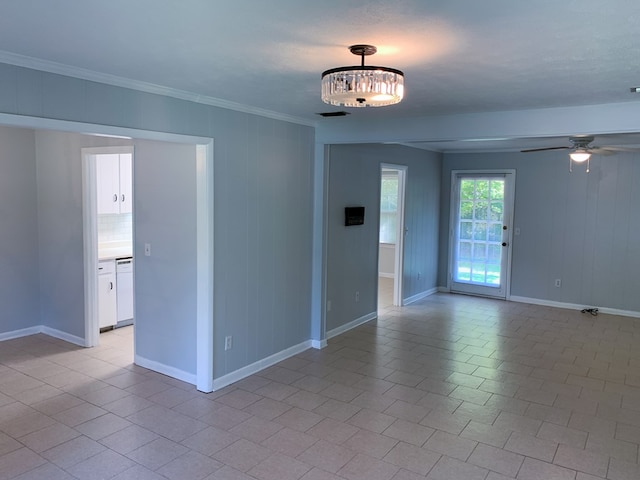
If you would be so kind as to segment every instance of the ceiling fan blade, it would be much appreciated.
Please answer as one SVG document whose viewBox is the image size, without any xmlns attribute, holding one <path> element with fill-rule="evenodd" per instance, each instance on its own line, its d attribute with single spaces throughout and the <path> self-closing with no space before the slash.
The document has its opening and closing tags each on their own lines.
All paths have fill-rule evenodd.
<svg viewBox="0 0 640 480">
<path fill-rule="evenodd" d="M 640 152 L 640 146 L 634 146 L 636 147 L 631 146 L 627 147 L 623 146 L 607 146 L 603 147 L 594 147 L 595 150 L 603 150 L 613 152 Z"/>
<path fill-rule="evenodd" d="M 598 155 L 607 156 L 614 155 L 617 151 L 613 149 L 608 147 L 593 147 L 589 149 L 591 153 Z"/>
<path fill-rule="evenodd" d="M 560 147 L 548 147 L 529 149 L 521 150 L 522 153 L 536 152 L 540 151 L 555 150 L 567 149 L 571 149 L 571 147 L 562 146 Z"/>
</svg>

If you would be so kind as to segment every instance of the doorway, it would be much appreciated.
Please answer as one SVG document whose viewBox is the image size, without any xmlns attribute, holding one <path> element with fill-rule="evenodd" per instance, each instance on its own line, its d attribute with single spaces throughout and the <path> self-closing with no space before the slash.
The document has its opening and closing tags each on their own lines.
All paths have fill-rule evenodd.
<svg viewBox="0 0 640 480">
<path fill-rule="evenodd" d="M 449 285 L 450 291 L 454 292 L 506 299 L 509 292 L 511 253 L 510 247 L 512 235 L 515 170 L 495 172 L 472 172 L 456 171 L 452 172 L 451 225 L 450 250 Z"/>
<path fill-rule="evenodd" d="M 82 148 L 82 156 L 88 155 L 88 160 L 95 171 L 95 187 L 96 202 L 88 228 L 95 228 L 98 268 L 96 272 L 98 276 L 98 332 L 134 324 L 134 301 L 135 295 L 133 277 L 133 162 L 134 150 L 132 146 L 113 146 L 108 147 Z M 129 334 L 130 341 L 134 338 Z"/>
<path fill-rule="evenodd" d="M 404 216 L 405 190 L 407 167 L 402 165 L 382 164 L 380 174 L 379 246 L 378 255 L 378 310 L 393 306 L 402 306 L 403 251 L 404 245 Z"/>
</svg>

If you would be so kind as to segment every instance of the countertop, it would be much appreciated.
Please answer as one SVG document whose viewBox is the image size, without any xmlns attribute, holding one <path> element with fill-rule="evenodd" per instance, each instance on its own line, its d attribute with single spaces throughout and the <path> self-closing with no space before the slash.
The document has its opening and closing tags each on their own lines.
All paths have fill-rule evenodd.
<svg viewBox="0 0 640 480">
<path fill-rule="evenodd" d="M 108 243 L 103 243 L 98 245 L 98 261 L 108 260 L 132 256 L 132 243 L 110 242 Z"/>
</svg>

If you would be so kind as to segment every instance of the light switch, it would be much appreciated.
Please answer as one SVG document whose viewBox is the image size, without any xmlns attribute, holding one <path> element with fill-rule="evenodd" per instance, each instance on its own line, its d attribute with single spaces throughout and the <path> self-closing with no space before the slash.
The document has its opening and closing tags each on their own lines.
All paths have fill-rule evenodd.
<svg viewBox="0 0 640 480">
<path fill-rule="evenodd" d="M 151 244 L 149 243 L 145 243 L 144 248 L 144 255 L 147 256 L 151 256 Z"/>
</svg>

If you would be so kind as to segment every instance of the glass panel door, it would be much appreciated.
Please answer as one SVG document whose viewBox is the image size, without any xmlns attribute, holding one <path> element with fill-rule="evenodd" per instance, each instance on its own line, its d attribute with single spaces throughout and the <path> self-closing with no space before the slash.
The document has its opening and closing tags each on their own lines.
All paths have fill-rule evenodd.
<svg viewBox="0 0 640 480">
<path fill-rule="evenodd" d="M 451 291 L 503 298 L 506 297 L 510 255 L 508 250 L 511 236 L 512 188 L 512 174 L 506 173 L 493 174 L 455 173 L 453 181 L 452 216 L 451 269 Z"/>
</svg>

